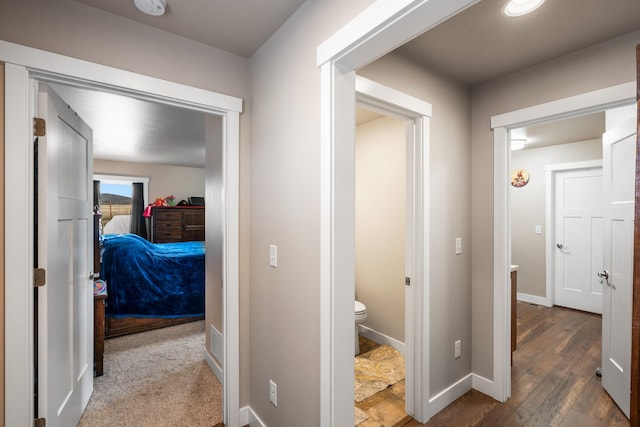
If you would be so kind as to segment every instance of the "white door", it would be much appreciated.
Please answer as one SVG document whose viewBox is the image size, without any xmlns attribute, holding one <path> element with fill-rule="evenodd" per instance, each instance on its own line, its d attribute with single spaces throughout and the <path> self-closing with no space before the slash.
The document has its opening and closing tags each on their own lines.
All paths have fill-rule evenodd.
<svg viewBox="0 0 640 427">
<path fill-rule="evenodd" d="M 602 349 L 602 385 L 625 414 L 629 418 L 630 392 L 632 291 L 633 255 L 633 235 L 636 140 L 636 128 L 635 117 L 603 134 L 603 171 L 605 210 L 604 237 L 604 263 L 600 275 L 603 280 Z"/>
<path fill-rule="evenodd" d="M 554 304 L 562 306 L 597 313 L 602 313 L 602 285 L 595 274 L 602 268 L 603 252 L 603 210 L 602 187 L 602 168 L 592 168 L 588 169 L 564 171 L 555 174 L 555 213 L 554 284 L 555 292 Z"/>
<path fill-rule="evenodd" d="M 46 270 L 46 285 L 38 289 L 37 299 L 38 329 L 38 405 L 38 417 L 45 418 L 48 427 L 77 425 L 93 390 L 93 288 L 90 273 L 92 262 L 92 185 L 88 185 L 92 177 L 92 131 L 47 84 L 39 84 L 38 116 L 46 120 L 46 136 L 39 138 L 37 150 L 37 265 Z"/>
</svg>

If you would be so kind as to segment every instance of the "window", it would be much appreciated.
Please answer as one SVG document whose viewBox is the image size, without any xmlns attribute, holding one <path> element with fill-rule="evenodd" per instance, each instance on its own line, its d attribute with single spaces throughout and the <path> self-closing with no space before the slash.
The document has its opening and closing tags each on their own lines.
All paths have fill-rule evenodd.
<svg viewBox="0 0 640 427">
<path fill-rule="evenodd" d="M 94 180 L 100 181 L 100 191 L 101 195 L 100 204 L 100 208 L 102 215 L 102 225 L 107 224 L 115 215 L 131 215 L 132 185 L 135 182 L 142 182 L 144 190 L 144 205 L 148 204 L 148 183 L 149 179 L 146 177 L 138 177 L 111 175 L 94 175 Z"/>
</svg>

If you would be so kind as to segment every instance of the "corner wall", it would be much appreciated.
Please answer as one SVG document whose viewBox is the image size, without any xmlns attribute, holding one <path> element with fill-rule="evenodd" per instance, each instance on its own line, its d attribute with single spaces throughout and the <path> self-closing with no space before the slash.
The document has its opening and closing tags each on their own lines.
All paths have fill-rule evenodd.
<svg viewBox="0 0 640 427">
<path fill-rule="evenodd" d="M 251 206 L 250 225 L 251 245 L 250 340 L 250 406 L 266 426 L 320 426 L 320 124 L 320 70 L 316 63 L 316 48 L 329 37 L 373 2 L 373 0 L 307 0 L 250 60 L 251 120 L 250 196 Z M 278 268 L 269 267 L 269 244 L 278 246 Z M 277 383 L 278 407 L 269 402 L 269 379 Z M 353 333 L 354 325 L 337 325 L 339 334 Z"/>
</svg>

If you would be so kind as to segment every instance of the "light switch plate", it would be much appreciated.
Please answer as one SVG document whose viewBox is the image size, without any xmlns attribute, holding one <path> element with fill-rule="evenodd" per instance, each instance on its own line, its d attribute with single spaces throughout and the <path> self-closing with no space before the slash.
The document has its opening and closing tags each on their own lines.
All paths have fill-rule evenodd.
<svg viewBox="0 0 640 427">
<path fill-rule="evenodd" d="M 277 246 L 272 244 L 269 247 L 269 263 L 271 267 L 277 268 L 277 262 L 278 264 L 277 255 Z"/>
<path fill-rule="evenodd" d="M 462 237 L 461 239 L 460 237 L 455 239 L 455 254 L 458 255 L 462 254 Z"/>
</svg>

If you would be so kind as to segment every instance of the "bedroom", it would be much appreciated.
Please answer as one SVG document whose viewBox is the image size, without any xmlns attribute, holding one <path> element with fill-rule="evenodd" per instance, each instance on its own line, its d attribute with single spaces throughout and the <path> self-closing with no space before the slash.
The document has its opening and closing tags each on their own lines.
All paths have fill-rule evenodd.
<svg viewBox="0 0 640 427">
<path fill-rule="evenodd" d="M 205 143 L 208 131 L 217 132 L 220 120 L 199 112 L 187 111 L 174 107 L 101 92 L 97 92 L 55 84 L 55 91 L 79 113 L 93 130 L 94 153 L 93 157 L 94 177 L 104 183 L 119 182 L 127 187 L 132 182 L 139 181 L 145 184 L 145 200 L 143 206 L 172 195 L 176 204 L 193 196 L 204 196 L 207 176 L 205 168 Z M 207 330 L 221 330 L 214 297 L 209 297 L 208 311 Z M 220 254 L 221 238 L 219 233 L 207 232 L 207 255 Z M 111 232 L 107 220 L 117 212 L 111 210 L 104 199 L 102 205 L 105 232 Z M 212 273 L 208 279 L 206 292 L 211 296 L 211 278 L 220 276 Z M 219 364 L 212 353 L 207 361 L 210 367 Z M 106 336 L 128 331 L 112 327 Z M 151 221 L 147 221 L 147 229 L 151 241 Z M 188 210 L 202 212 L 203 207 Z M 123 214 L 115 219 L 129 218 Z M 107 323 L 109 326 L 109 313 L 107 308 Z M 207 332 L 206 337 L 208 342 L 211 335 Z M 140 328 L 134 323 L 134 330 Z"/>
</svg>

